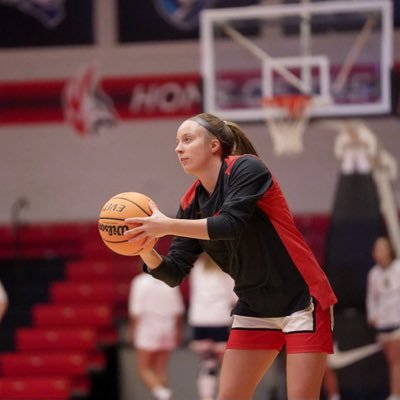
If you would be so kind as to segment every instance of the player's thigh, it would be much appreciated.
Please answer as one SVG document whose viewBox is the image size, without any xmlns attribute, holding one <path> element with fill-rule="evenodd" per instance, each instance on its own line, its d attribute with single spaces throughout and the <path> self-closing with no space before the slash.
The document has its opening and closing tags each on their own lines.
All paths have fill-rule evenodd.
<svg viewBox="0 0 400 400">
<path fill-rule="evenodd" d="M 147 350 L 143 349 L 137 349 L 136 351 L 136 355 L 137 367 L 140 369 L 151 368 L 154 362 L 154 351 Z"/>
<path fill-rule="evenodd" d="M 278 354 L 277 350 L 249 350 L 227 349 L 224 355 L 221 369 L 219 391 L 219 400 L 248 400 L 252 399 L 255 388 L 265 373 L 272 364 Z"/>
<path fill-rule="evenodd" d="M 165 373 L 167 369 L 171 351 L 169 350 L 161 350 L 156 352 L 155 352 L 153 361 L 154 367 L 159 373 Z"/>
<path fill-rule="evenodd" d="M 288 400 L 318 400 L 320 397 L 320 393 L 322 381 L 325 371 L 327 354 L 325 353 L 309 352 L 311 353 L 299 353 L 287 354 L 286 368 L 287 378 L 287 384 Z"/>
</svg>

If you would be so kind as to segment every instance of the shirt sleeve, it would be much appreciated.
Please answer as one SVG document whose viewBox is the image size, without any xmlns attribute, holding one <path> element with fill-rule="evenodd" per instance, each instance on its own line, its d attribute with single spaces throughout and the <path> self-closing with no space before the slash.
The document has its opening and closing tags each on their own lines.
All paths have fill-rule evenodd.
<svg viewBox="0 0 400 400">
<path fill-rule="evenodd" d="M 239 237 L 246 228 L 253 214 L 256 207 L 257 201 L 261 199 L 272 183 L 272 175 L 265 165 L 257 157 L 251 156 L 244 156 L 236 161 L 230 174 L 227 193 L 224 202 L 218 215 L 207 218 L 208 233 L 211 240 L 216 240 L 233 239 Z"/>
<path fill-rule="evenodd" d="M 150 269 L 144 264 L 144 272 L 148 273 L 172 287 L 180 285 L 185 277 L 189 274 L 194 262 L 203 250 L 197 239 L 194 239 L 182 237 L 174 237 L 167 256 L 163 257 L 161 264 L 155 269 Z M 176 218 L 188 218 L 188 217 L 181 207 Z"/>
</svg>

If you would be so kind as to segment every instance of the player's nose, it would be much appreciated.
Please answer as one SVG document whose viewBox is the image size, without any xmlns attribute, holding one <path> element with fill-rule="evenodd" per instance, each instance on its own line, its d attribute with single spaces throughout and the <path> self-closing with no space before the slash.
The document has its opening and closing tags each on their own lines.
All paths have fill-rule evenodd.
<svg viewBox="0 0 400 400">
<path fill-rule="evenodd" d="M 178 141 L 177 145 L 176 143 L 175 152 L 179 154 L 180 153 L 182 152 L 182 148 L 180 143 Z"/>
</svg>

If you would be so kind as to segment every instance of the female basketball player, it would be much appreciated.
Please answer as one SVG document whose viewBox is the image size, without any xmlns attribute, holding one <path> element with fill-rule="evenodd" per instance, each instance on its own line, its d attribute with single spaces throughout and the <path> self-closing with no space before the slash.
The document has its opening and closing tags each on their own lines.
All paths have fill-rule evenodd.
<svg viewBox="0 0 400 400">
<path fill-rule="evenodd" d="M 380 237 L 375 241 L 372 254 L 376 264 L 369 272 L 368 276 L 367 295 L 367 310 L 369 323 L 377 330 L 377 339 L 381 344 L 389 367 L 391 395 L 387 400 L 400 400 L 400 290 L 400 260 L 395 258 L 394 251 L 388 238 L 384 237 Z"/>
<path fill-rule="evenodd" d="M 287 383 L 289 400 L 319 400 L 322 376 L 325 370 L 326 354 L 333 352 L 330 310 L 336 299 L 326 277 L 296 227 L 278 183 L 260 159 L 248 138 L 236 124 L 226 122 L 211 114 L 203 113 L 185 121 L 178 127 L 175 150 L 184 171 L 195 176 L 197 180 L 182 198 L 177 218 L 169 218 L 152 205 L 153 215 L 146 218 L 133 218 L 126 221 L 141 224 L 125 233 L 138 235 L 136 239 L 147 237 L 148 241 L 166 235 L 173 235 L 174 239 L 167 257 L 162 257 L 154 250 L 141 254 L 147 272 L 171 286 L 178 285 L 189 272 L 198 255 L 204 251 L 235 280 L 235 292 L 239 299 L 232 311 L 233 323 L 222 365 L 218 400 L 250 400 L 258 383 L 285 345 L 287 354 Z"/>
</svg>

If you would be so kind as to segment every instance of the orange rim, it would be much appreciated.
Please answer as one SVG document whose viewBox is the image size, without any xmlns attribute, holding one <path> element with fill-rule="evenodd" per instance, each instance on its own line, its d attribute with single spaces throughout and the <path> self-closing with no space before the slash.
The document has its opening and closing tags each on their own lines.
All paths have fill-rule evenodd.
<svg viewBox="0 0 400 400">
<path fill-rule="evenodd" d="M 302 94 L 288 94 L 286 95 L 278 95 L 270 98 L 264 97 L 261 100 L 261 104 L 265 107 L 269 107 L 285 109 L 287 110 L 288 116 L 294 118 L 302 116 L 310 103 L 312 98 L 310 96 Z"/>
</svg>

